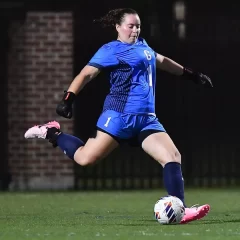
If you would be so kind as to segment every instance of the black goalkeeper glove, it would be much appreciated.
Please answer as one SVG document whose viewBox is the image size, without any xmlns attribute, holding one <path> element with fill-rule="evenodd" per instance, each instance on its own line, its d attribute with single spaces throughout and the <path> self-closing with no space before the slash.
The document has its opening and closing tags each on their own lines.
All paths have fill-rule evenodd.
<svg viewBox="0 0 240 240">
<path fill-rule="evenodd" d="M 207 76 L 202 73 L 193 71 L 192 69 L 184 67 L 183 71 L 183 75 L 181 75 L 191 80 L 197 84 L 201 84 L 205 86 L 204 87 L 208 88 L 212 88 L 213 86 L 211 79 Z"/>
<path fill-rule="evenodd" d="M 56 110 L 57 114 L 63 117 L 68 118 L 70 119 L 72 116 L 72 105 L 76 97 L 76 95 L 72 92 L 70 92 L 64 91 L 64 95 L 60 103 L 57 105 Z"/>
</svg>

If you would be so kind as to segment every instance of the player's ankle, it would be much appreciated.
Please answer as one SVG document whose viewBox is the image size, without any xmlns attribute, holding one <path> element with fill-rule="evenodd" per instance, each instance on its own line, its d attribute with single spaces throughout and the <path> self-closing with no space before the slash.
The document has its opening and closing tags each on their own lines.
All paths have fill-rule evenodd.
<svg viewBox="0 0 240 240">
<path fill-rule="evenodd" d="M 50 128 L 47 130 L 47 132 L 46 139 L 51 140 L 51 139 L 55 139 L 60 133 L 61 135 L 61 131 L 58 129 L 54 127 Z"/>
<path fill-rule="evenodd" d="M 62 133 L 61 132 L 58 128 L 52 127 L 53 128 L 49 128 L 47 132 L 46 139 L 48 139 L 51 144 L 52 142 L 52 144 L 54 148 L 58 146 L 57 141 L 58 136 Z"/>
</svg>

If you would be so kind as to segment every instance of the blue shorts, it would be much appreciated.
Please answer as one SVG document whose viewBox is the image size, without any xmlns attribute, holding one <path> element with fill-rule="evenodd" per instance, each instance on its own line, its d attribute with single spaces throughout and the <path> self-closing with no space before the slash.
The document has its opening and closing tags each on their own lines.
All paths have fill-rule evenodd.
<svg viewBox="0 0 240 240">
<path fill-rule="evenodd" d="M 159 122 L 157 117 L 153 115 L 142 114 L 131 114 L 121 113 L 111 110 L 105 110 L 100 116 L 97 123 L 97 128 L 102 131 L 107 133 L 119 142 L 122 140 L 129 140 L 137 138 L 137 141 L 141 143 L 146 137 L 153 133 L 160 132 L 166 132 L 162 124 Z"/>
</svg>

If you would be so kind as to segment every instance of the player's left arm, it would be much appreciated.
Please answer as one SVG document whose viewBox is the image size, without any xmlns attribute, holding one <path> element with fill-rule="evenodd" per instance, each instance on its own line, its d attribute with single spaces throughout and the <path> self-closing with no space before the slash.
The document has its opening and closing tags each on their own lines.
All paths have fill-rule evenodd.
<svg viewBox="0 0 240 240">
<path fill-rule="evenodd" d="M 196 83 L 201 84 L 207 87 L 213 87 L 213 85 L 211 80 L 209 77 L 202 73 L 194 71 L 191 69 L 183 66 L 169 58 L 157 53 L 156 54 L 156 67 L 161 70 L 165 71 L 178 76 L 182 76 L 195 82 Z"/>
<path fill-rule="evenodd" d="M 183 75 L 184 67 L 176 62 L 169 58 L 164 56 L 157 53 L 156 56 L 156 66 L 157 68 L 175 75 L 179 76 Z"/>
</svg>

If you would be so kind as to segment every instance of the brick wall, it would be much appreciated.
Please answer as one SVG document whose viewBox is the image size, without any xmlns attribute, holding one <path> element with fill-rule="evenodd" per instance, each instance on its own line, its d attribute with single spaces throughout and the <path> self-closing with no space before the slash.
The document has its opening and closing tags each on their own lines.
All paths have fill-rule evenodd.
<svg viewBox="0 0 240 240">
<path fill-rule="evenodd" d="M 62 130 L 71 134 L 73 133 L 73 119 L 69 120 L 58 117 L 55 111 L 57 102 L 62 98 L 63 92 L 69 85 L 73 77 L 73 49 L 72 14 L 69 12 L 28 12 L 24 22 L 12 21 L 9 31 L 10 45 L 9 55 L 8 84 L 8 148 L 10 171 L 12 175 L 12 181 L 9 188 L 22 190 L 31 189 L 64 189 L 73 187 L 73 162 L 64 155 L 59 148 L 54 149 L 46 140 L 41 139 L 25 140 L 24 135 L 25 131 L 31 126 L 37 124 L 47 122 L 54 119 L 60 122 Z"/>
</svg>

